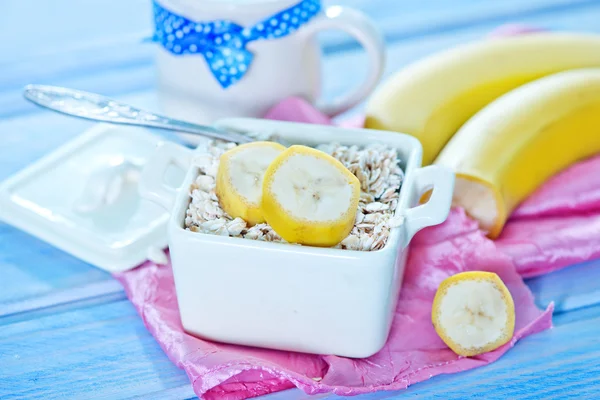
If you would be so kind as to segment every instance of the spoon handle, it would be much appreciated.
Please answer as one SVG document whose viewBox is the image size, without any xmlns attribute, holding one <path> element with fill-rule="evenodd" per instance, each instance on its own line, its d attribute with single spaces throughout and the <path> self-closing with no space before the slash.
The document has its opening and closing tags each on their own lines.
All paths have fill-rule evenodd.
<svg viewBox="0 0 600 400">
<path fill-rule="evenodd" d="M 97 94 L 61 87 L 42 85 L 27 85 L 24 90 L 24 98 L 40 106 L 69 115 L 81 118 L 117 124 L 121 124 L 155 128 L 184 132 L 237 143 L 239 144 L 253 141 L 253 139 L 245 135 L 220 129 L 210 126 L 197 124 L 167 117 L 134 107 L 130 105 Z"/>
</svg>

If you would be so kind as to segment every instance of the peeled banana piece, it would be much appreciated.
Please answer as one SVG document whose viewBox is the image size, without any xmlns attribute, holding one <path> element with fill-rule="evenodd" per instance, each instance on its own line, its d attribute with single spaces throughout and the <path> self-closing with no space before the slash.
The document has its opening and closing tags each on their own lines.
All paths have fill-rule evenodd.
<svg viewBox="0 0 600 400">
<path fill-rule="evenodd" d="M 500 278 L 495 273 L 478 271 L 470 271 L 457 274 L 446 279 L 441 283 L 436 293 L 432 308 L 432 322 L 436 331 L 442 340 L 457 354 L 463 356 L 472 356 L 484 353 L 495 349 L 510 341 L 514 333 L 515 319 L 514 303 L 510 293 Z"/>
<path fill-rule="evenodd" d="M 265 222 L 260 206 L 262 193 L 262 186 L 264 174 L 272 161 L 286 148 L 282 145 L 274 142 L 259 141 L 240 145 L 229 150 L 221 156 L 217 173 L 215 190 L 222 209 L 233 218 L 242 218 L 250 226 Z"/>
<path fill-rule="evenodd" d="M 495 238 L 500 234 L 509 215 L 515 207 L 549 178 L 570 165 L 600 152 L 600 67 L 560 72 L 526 84 L 502 96 L 485 107 L 466 123 L 453 137 L 435 160 L 435 164 L 443 165 L 454 170 L 456 177 L 453 203 L 464 208 L 470 216 L 478 220 L 480 227 L 485 230 L 490 238 Z"/>
<path fill-rule="evenodd" d="M 423 165 L 431 164 L 445 145 L 460 127 L 479 110 L 498 97 L 526 83 L 550 74 L 575 68 L 600 67 L 600 34 L 539 32 L 510 37 L 484 40 L 455 47 L 422 59 L 402 69 L 381 85 L 371 96 L 367 105 L 365 127 L 400 132 L 414 136 L 421 141 L 423 148 Z"/>
<path fill-rule="evenodd" d="M 360 194 L 360 181 L 341 162 L 326 153 L 306 146 L 294 145 L 279 154 L 268 168 L 264 176 L 261 210 L 268 224 L 287 242 L 322 247 L 333 247 L 347 237 L 354 225 Z"/>
</svg>

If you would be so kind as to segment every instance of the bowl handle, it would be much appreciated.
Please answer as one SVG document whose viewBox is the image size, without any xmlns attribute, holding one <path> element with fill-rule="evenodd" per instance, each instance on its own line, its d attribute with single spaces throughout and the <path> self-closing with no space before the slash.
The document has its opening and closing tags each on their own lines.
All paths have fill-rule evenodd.
<svg viewBox="0 0 600 400">
<path fill-rule="evenodd" d="M 428 202 L 406 210 L 404 223 L 406 235 L 405 247 L 417 232 L 426 227 L 437 225 L 445 221 L 449 213 L 451 207 L 455 178 L 453 171 L 446 167 L 435 165 L 431 165 L 416 170 L 414 175 L 413 194 L 418 201 L 424 193 L 432 189 Z"/>
<path fill-rule="evenodd" d="M 159 204 L 167 210 L 171 211 L 174 204 L 178 188 L 167 186 L 164 182 L 165 173 L 170 165 L 175 165 L 187 171 L 191 163 L 193 151 L 183 146 L 168 142 L 165 142 L 158 148 L 145 165 L 141 173 L 139 185 L 139 192 L 141 197 Z"/>
</svg>

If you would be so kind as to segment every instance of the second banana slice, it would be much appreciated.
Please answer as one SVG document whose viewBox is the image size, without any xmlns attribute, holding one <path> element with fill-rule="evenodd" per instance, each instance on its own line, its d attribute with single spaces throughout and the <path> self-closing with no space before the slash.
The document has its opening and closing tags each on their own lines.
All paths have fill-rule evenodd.
<svg viewBox="0 0 600 400">
<path fill-rule="evenodd" d="M 285 240 L 291 243 L 327 247 L 336 245 L 349 234 L 354 224 L 360 195 L 360 182 L 340 161 L 321 151 L 306 146 L 296 145 L 288 148 L 277 156 L 270 165 L 264 176 L 261 209 L 268 224 Z"/>
<path fill-rule="evenodd" d="M 221 206 L 232 218 L 241 217 L 250 226 L 265 222 L 260 207 L 263 177 L 266 170 L 274 158 L 286 148 L 276 142 L 252 142 L 240 145 L 226 152 L 221 156 L 216 181 L 216 192 Z"/>
</svg>

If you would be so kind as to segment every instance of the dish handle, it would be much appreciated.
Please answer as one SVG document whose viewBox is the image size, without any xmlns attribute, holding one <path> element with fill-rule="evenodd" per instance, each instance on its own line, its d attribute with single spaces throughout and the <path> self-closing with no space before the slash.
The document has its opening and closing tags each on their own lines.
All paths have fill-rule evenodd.
<svg viewBox="0 0 600 400">
<path fill-rule="evenodd" d="M 424 228 L 440 224 L 445 221 L 449 214 L 451 208 L 455 177 L 454 173 L 451 169 L 441 166 L 435 165 L 431 165 L 416 170 L 413 183 L 413 195 L 418 199 L 427 192 L 432 190 L 429 200 L 425 203 L 406 210 L 404 223 L 406 235 L 404 245 L 406 247 L 415 234 Z"/>
<path fill-rule="evenodd" d="M 141 172 L 139 186 L 139 192 L 141 197 L 156 203 L 164 207 L 167 211 L 171 211 L 174 204 L 178 189 L 165 184 L 164 178 L 169 166 L 174 165 L 187 170 L 191 164 L 193 151 L 183 146 L 168 142 L 165 142 L 158 148 L 148 161 Z"/>
</svg>

